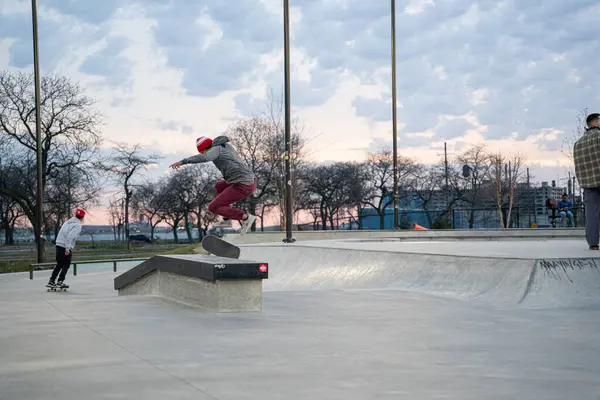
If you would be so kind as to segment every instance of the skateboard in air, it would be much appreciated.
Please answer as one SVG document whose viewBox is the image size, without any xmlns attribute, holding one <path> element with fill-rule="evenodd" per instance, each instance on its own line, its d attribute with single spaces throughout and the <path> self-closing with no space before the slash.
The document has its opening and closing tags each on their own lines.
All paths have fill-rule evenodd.
<svg viewBox="0 0 600 400">
<path fill-rule="evenodd" d="M 208 252 L 216 256 L 221 257 L 238 259 L 240 255 L 240 248 L 232 244 L 217 237 L 218 236 L 209 235 L 204 237 L 202 241 L 202 247 Z"/>
</svg>

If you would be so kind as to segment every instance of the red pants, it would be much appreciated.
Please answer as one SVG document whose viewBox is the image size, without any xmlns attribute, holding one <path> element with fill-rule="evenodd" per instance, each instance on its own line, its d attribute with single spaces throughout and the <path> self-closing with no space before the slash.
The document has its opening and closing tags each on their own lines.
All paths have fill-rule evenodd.
<svg viewBox="0 0 600 400">
<path fill-rule="evenodd" d="M 215 186 L 217 195 L 209 205 L 209 209 L 212 213 L 223 216 L 225 218 L 235 220 L 243 220 L 244 211 L 237 209 L 231 208 L 231 204 L 248 197 L 256 190 L 256 179 L 253 184 L 249 185 L 238 183 L 229 185 L 226 181 L 218 181 Z"/>
</svg>

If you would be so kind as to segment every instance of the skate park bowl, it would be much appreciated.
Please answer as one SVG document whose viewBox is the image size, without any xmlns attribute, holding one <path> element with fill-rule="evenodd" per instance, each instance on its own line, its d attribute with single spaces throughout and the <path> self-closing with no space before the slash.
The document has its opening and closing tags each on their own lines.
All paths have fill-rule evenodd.
<svg viewBox="0 0 600 400">
<path fill-rule="evenodd" d="M 118 290 L 119 296 L 134 295 L 147 295 L 160 296 L 186 305 L 200 307 L 207 310 L 218 312 L 257 312 L 262 310 L 262 280 L 268 278 L 268 264 L 244 260 L 232 259 L 196 254 L 198 255 L 162 256 L 155 256 L 128 270 L 114 279 L 114 289 Z"/>
<path fill-rule="evenodd" d="M 486 303 L 495 307 L 544 308 L 563 307 L 587 307 L 600 305 L 600 254 L 587 250 L 585 242 L 579 239 L 550 238 L 544 239 L 539 237 L 498 241 L 463 238 L 453 241 L 429 239 L 420 241 L 397 238 L 359 238 L 339 240 L 298 241 L 294 243 L 273 243 L 239 244 L 242 258 L 253 259 L 259 256 L 272 266 L 269 282 L 264 285 L 264 290 L 282 291 L 299 290 L 374 290 L 383 289 L 425 293 L 430 295 Z"/>
</svg>

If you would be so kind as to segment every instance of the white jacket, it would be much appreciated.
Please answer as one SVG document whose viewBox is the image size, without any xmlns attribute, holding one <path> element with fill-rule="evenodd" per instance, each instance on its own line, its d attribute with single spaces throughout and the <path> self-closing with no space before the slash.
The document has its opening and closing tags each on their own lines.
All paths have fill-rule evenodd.
<svg viewBox="0 0 600 400">
<path fill-rule="evenodd" d="M 72 217 L 63 224 L 57 236 L 56 241 L 56 245 L 63 247 L 66 249 L 71 250 L 75 247 L 75 243 L 77 240 L 82 229 L 81 221 L 77 217 Z"/>
</svg>

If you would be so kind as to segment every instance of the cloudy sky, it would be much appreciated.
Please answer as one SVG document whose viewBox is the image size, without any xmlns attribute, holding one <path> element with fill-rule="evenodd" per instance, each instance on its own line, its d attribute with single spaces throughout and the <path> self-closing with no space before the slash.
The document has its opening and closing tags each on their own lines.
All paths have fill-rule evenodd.
<svg viewBox="0 0 600 400">
<path fill-rule="evenodd" d="M 469 144 L 484 142 L 492 149 L 523 152 L 533 166 L 537 180 L 563 179 L 568 161 L 561 152 L 563 139 L 574 134 L 577 113 L 586 108 L 592 111 L 600 110 L 600 75 L 598 71 L 600 2 L 592 0 L 546 0 L 542 2 L 518 0 L 397 0 L 397 75 L 399 151 L 427 163 L 438 161 L 446 140 L 451 155 L 461 151 Z M 38 3 L 41 70 L 69 75 L 85 84 L 106 117 L 104 138 L 141 144 L 166 156 L 156 172 L 163 173 L 169 163 L 195 152 L 194 139 L 199 135 L 217 136 L 237 117 L 264 112 L 268 93 L 280 94 L 283 88 L 283 37 L 281 0 L 87 0 L 47 0 Z M 362 159 L 367 151 L 392 142 L 390 39 L 390 0 L 292 0 L 292 113 L 309 127 L 310 146 L 316 161 Z M 30 1 L 0 0 L 0 68 L 31 70 L 32 64 Z"/>
</svg>

